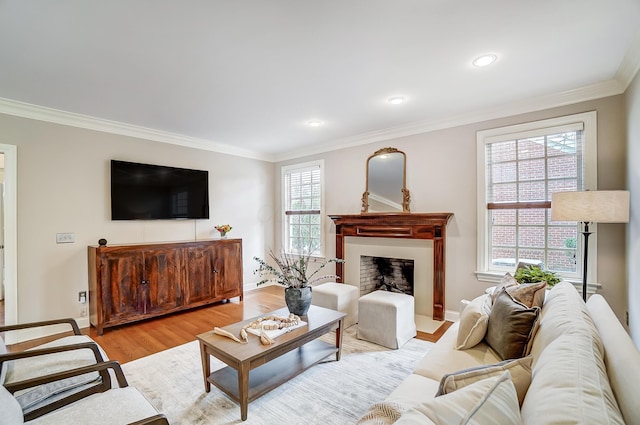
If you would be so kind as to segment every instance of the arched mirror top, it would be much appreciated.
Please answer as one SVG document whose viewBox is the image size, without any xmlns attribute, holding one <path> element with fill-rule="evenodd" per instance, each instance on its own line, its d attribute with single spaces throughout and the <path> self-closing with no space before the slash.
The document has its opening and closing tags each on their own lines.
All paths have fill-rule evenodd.
<svg viewBox="0 0 640 425">
<path fill-rule="evenodd" d="M 405 153 L 395 148 L 387 147 L 377 151 L 367 159 L 366 184 L 366 189 L 363 195 L 362 202 L 362 212 L 410 212 L 409 204 L 410 198 L 409 192 L 406 188 L 406 157 Z"/>
</svg>

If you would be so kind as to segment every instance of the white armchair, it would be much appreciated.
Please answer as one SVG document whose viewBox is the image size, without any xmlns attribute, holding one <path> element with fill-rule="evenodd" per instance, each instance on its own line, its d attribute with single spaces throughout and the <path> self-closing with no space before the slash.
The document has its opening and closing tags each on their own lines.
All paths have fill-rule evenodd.
<svg viewBox="0 0 640 425">
<path fill-rule="evenodd" d="M 168 425 L 169 423 L 165 416 L 159 413 L 151 403 L 134 387 L 129 386 L 118 362 L 110 361 L 36 378 L 23 382 L 16 386 L 18 390 L 41 385 L 93 373 L 105 372 L 109 369 L 113 372 L 118 384 L 118 388 L 111 388 L 111 379 L 108 379 L 109 386 L 103 391 L 89 395 L 78 400 L 74 397 L 66 397 L 56 402 L 56 409 L 31 420 L 25 420 L 21 406 L 11 392 L 4 387 L 0 386 L 0 425 L 65 425 L 72 424 L 95 425 Z"/>
<path fill-rule="evenodd" d="M 36 378 L 106 361 L 108 357 L 97 343 L 87 336 L 81 334 L 78 326 L 74 319 L 59 319 L 14 325 L 0 326 L 0 333 L 22 329 L 65 324 L 70 326 L 74 335 L 66 336 L 24 351 L 10 353 L 0 337 L 0 383 L 12 393 L 20 405 L 27 421 L 56 408 L 55 401 L 70 396 L 80 399 L 86 395 L 96 392 L 96 387 L 105 389 L 109 383 L 109 374 L 105 369 L 92 373 L 44 383 L 40 385 L 22 388 L 19 384 Z"/>
</svg>

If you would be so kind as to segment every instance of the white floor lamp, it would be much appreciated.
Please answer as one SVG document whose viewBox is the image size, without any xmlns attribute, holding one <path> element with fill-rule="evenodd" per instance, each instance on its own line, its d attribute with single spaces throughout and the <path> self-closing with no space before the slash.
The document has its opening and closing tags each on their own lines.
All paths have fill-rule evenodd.
<svg viewBox="0 0 640 425">
<path fill-rule="evenodd" d="M 583 280 L 582 294 L 585 302 L 587 298 L 588 239 L 590 234 L 589 223 L 627 223 L 629 219 L 629 191 L 581 191 L 579 192 L 558 192 L 552 194 L 551 217 L 552 221 L 577 221 L 583 223 L 584 229 L 581 233 L 584 235 Z"/>
</svg>

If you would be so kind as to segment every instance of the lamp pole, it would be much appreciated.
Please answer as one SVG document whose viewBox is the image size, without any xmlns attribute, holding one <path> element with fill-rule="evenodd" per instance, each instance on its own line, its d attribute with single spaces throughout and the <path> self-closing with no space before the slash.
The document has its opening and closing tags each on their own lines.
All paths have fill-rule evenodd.
<svg viewBox="0 0 640 425">
<path fill-rule="evenodd" d="M 583 222 L 584 226 L 584 231 L 580 233 L 584 234 L 584 245 L 583 268 L 583 280 L 582 291 L 583 299 L 586 303 L 587 297 L 587 281 L 588 259 L 588 241 L 589 237 L 592 232 L 589 232 L 589 222 Z"/>
</svg>

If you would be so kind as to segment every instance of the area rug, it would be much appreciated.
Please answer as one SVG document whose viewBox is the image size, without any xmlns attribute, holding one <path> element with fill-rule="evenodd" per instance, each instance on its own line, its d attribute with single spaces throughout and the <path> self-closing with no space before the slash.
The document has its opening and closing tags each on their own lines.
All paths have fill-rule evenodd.
<svg viewBox="0 0 640 425">
<path fill-rule="evenodd" d="M 398 350 L 392 350 L 355 338 L 356 326 L 351 326 L 344 334 L 341 361 L 335 361 L 335 356 L 331 356 L 284 384 L 249 404 L 247 422 L 240 421 L 240 406 L 213 385 L 209 394 L 204 391 L 198 342 L 194 341 L 123 365 L 123 369 L 130 385 L 137 387 L 160 412 L 164 413 L 172 424 L 241 424 L 254 425 L 301 424 L 343 425 L 354 424 L 366 411 L 371 404 L 385 399 L 411 372 L 417 363 L 431 349 L 432 343 L 413 339 Z M 212 370 L 224 367 L 224 363 L 212 358 Z M 332 333 L 321 338 L 328 342 L 334 342 L 336 336 Z"/>
</svg>

